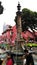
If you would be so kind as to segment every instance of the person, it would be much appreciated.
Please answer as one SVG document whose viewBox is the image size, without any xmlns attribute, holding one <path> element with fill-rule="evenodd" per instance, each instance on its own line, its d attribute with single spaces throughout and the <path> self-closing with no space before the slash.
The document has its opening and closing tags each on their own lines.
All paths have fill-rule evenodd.
<svg viewBox="0 0 37 65">
<path fill-rule="evenodd" d="M 6 65 L 6 62 L 4 58 L 1 58 L 2 62 L 2 65 Z"/>
<path fill-rule="evenodd" d="M 34 65 L 34 61 L 31 53 L 29 53 L 27 49 L 24 50 L 26 59 L 26 65 Z"/>
<path fill-rule="evenodd" d="M 11 57 L 11 53 L 8 52 L 7 55 L 7 60 L 6 65 L 13 65 L 13 62 Z"/>
<path fill-rule="evenodd" d="M 2 65 L 2 61 L 3 62 L 0 57 L 0 65 Z"/>
<path fill-rule="evenodd" d="M 24 54 L 23 57 L 23 65 L 26 65 L 26 59 Z"/>
</svg>

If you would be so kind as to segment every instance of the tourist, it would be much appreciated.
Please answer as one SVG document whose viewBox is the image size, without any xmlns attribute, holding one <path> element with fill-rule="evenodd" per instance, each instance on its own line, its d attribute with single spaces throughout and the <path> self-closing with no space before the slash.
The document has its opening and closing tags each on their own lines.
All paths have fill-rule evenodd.
<svg viewBox="0 0 37 65">
<path fill-rule="evenodd" d="M 11 57 L 11 53 L 7 53 L 7 60 L 6 65 L 13 65 L 13 62 Z"/>
<path fill-rule="evenodd" d="M 23 57 L 23 65 L 26 65 L 26 59 L 24 54 Z"/>
<path fill-rule="evenodd" d="M 26 59 L 26 65 L 34 65 L 34 63 L 33 58 L 31 53 L 29 53 L 27 49 L 24 50 Z"/>
<path fill-rule="evenodd" d="M 2 61 L 3 62 L 0 57 L 0 65 L 2 65 Z"/>
</svg>

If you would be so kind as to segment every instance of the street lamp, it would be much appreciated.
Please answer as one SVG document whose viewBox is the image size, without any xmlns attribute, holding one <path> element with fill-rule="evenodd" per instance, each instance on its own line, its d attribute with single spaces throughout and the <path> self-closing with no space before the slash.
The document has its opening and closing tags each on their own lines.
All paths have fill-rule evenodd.
<svg viewBox="0 0 37 65">
<path fill-rule="evenodd" d="M 4 7 L 1 5 L 2 2 L 0 1 L 0 15 L 3 14 Z"/>
</svg>

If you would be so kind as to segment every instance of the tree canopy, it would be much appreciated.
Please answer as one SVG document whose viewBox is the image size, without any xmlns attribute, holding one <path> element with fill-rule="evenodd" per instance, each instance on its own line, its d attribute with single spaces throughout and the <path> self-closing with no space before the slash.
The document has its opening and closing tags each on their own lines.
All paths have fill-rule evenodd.
<svg viewBox="0 0 37 65">
<path fill-rule="evenodd" d="M 37 27 L 37 12 L 34 12 L 26 8 L 25 8 L 23 9 L 22 10 L 22 27 L 23 31 L 29 29 L 30 28 L 33 32 Z"/>
</svg>

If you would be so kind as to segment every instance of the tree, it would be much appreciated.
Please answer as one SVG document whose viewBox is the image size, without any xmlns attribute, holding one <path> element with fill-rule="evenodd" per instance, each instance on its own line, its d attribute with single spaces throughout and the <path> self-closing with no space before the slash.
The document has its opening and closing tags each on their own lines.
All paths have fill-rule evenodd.
<svg viewBox="0 0 37 65">
<path fill-rule="evenodd" d="M 31 11 L 31 10 L 24 8 L 22 11 L 22 26 L 24 30 L 30 28 L 33 32 L 33 28 L 34 30 L 37 22 L 35 24 L 35 19 L 34 12 Z"/>
<path fill-rule="evenodd" d="M 34 39 L 34 41 L 36 36 L 35 35 L 35 30 L 37 30 L 36 27 L 37 29 L 37 12 L 34 12 L 26 8 L 25 7 L 22 11 L 22 30 L 24 31 L 29 29 L 29 28 L 33 31 Z"/>
</svg>

